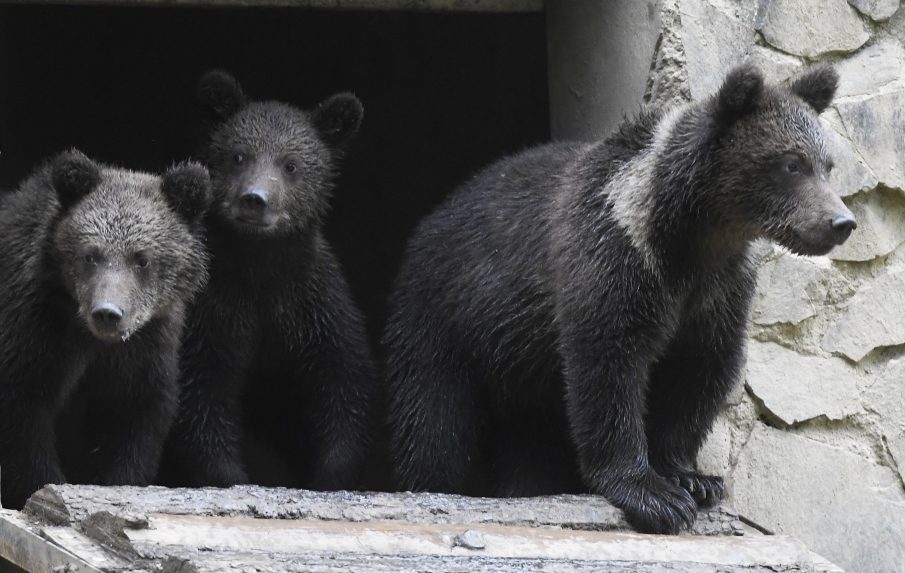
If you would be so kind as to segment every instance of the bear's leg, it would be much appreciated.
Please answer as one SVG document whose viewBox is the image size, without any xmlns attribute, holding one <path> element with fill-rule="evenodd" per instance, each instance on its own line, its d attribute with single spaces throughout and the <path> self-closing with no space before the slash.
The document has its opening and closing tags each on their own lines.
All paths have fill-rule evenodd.
<svg viewBox="0 0 905 573">
<path fill-rule="evenodd" d="M 648 395 L 646 423 L 651 462 L 658 472 L 674 480 L 691 493 L 701 507 L 706 507 L 717 503 L 724 493 L 723 478 L 699 474 L 695 469 L 696 457 L 721 406 L 738 379 L 744 359 L 744 322 L 742 318 L 731 319 L 732 313 L 726 312 L 721 317 L 713 316 L 697 320 L 682 327 L 665 357 L 658 362 L 652 374 L 650 391 Z"/>
<path fill-rule="evenodd" d="M 476 367 L 455 353 L 452 346 L 429 341 L 430 333 L 418 333 L 422 337 L 417 346 L 398 353 L 388 365 L 388 378 L 390 383 L 389 412 L 392 431 L 392 448 L 398 484 L 403 490 L 444 492 L 475 495 L 484 493 L 483 463 L 486 452 L 482 451 L 486 404 L 479 385 L 482 381 Z"/>
<path fill-rule="evenodd" d="M 54 417 L 48 405 L 34 399 L 11 400 L 0 409 L 0 479 L 0 505 L 5 508 L 21 509 L 29 496 L 44 485 L 50 483 L 65 483 L 65 478 L 62 472 L 55 448 Z"/>
<path fill-rule="evenodd" d="M 665 346 L 669 330 L 663 321 L 668 319 L 668 308 L 658 301 L 656 289 L 633 286 L 620 291 L 612 290 L 603 298 L 586 292 L 563 289 L 558 305 L 568 417 L 583 479 L 592 492 L 601 494 L 624 511 L 629 522 L 639 531 L 654 533 L 675 533 L 692 522 L 697 511 L 697 503 L 686 490 L 657 473 L 648 460 L 648 447 L 643 416 L 646 391 L 652 362 Z M 631 280 L 627 270 L 621 281 Z M 581 281 L 575 280 L 570 285 L 581 286 Z"/>
<path fill-rule="evenodd" d="M 181 351 L 179 409 L 165 448 L 161 482 L 171 486 L 225 487 L 248 482 L 248 477 L 243 465 L 241 450 L 243 427 L 241 400 L 242 387 L 256 349 L 254 328 L 259 324 L 246 310 L 235 305 L 208 309 L 186 329 L 186 338 Z"/>
<path fill-rule="evenodd" d="M 362 322 L 352 315 L 351 301 L 346 306 L 334 300 L 328 311 L 332 316 L 314 319 L 297 318 L 297 331 L 310 336 L 290 360 L 292 367 L 290 386 L 299 386 L 304 395 L 298 399 L 311 399 L 309 410 L 312 419 L 304 426 L 313 429 L 312 436 L 298 436 L 299 451 L 304 452 L 314 446 L 314 467 L 309 469 L 311 480 L 307 487 L 317 490 L 353 489 L 359 487 L 363 480 L 362 472 L 370 450 L 378 421 L 376 409 L 378 396 L 376 368 L 368 350 L 368 345 Z M 305 324 L 320 324 L 318 329 L 307 328 Z"/>
<path fill-rule="evenodd" d="M 177 378 L 178 360 L 176 346 L 136 345 L 122 348 L 116 355 L 100 362 L 88 371 L 87 380 L 91 385 L 91 400 L 88 410 L 90 432 L 93 445 L 91 465 L 95 468 L 95 483 L 107 485 L 148 485 L 155 479 L 165 441 L 175 416 L 178 404 Z M 150 333 L 142 333 L 146 338 Z"/>
<path fill-rule="evenodd" d="M 164 483 L 171 486 L 208 487 L 226 487 L 249 482 L 243 465 L 241 453 L 242 417 L 237 386 L 216 389 L 202 382 L 200 377 L 181 387 L 178 413 L 166 445 L 165 459 L 168 473 Z"/>
</svg>

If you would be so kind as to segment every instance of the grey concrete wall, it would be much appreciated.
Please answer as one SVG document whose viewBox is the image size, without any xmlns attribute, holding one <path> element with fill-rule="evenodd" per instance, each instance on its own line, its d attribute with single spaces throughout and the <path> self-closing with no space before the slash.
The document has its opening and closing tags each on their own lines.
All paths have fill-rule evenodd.
<svg viewBox="0 0 905 573">
<path fill-rule="evenodd" d="M 638 110 L 647 86 L 650 62 L 661 31 L 660 13 L 657 0 L 546 0 L 548 51 L 548 77 L 551 107 L 551 132 L 555 139 L 592 139 L 613 129 L 626 113 L 631 114 Z"/>
</svg>

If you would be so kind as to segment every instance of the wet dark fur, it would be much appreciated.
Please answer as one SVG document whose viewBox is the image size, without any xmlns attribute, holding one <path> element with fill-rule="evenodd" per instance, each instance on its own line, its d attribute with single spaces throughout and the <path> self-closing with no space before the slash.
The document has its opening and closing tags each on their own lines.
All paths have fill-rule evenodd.
<svg viewBox="0 0 905 573">
<path fill-rule="evenodd" d="M 29 495 L 44 484 L 67 481 L 56 447 L 55 417 L 70 395 L 79 392 L 87 405 L 85 443 L 91 444 L 91 453 L 82 456 L 84 479 L 95 483 L 147 485 L 154 479 L 165 437 L 176 410 L 178 349 L 186 304 L 206 280 L 204 247 L 196 231 L 195 215 L 207 207 L 209 184 L 206 172 L 198 165 L 180 166 L 169 173 L 162 192 L 160 178 L 96 165 L 78 152 L 69 152 L 40 169 L 0 203 L 0 341 L 0 466 L 2 470 L 2 506 L 21 507 Z M 89 331 L 84 306 L 90 304 L 94 283 L 106 275 L 108 267 L 89 268 L 83 256 L 88 245 L 99 246 L 102 252 L 130 252 L 140 244 L 151 260 L 142 270 L 126 268 L 119 276 L 127 278 L 117 295 L 130 303 L 128 340 L 101 341 Z"/>
<path fill-rule="evenodd" d="M 615 135 L 597 144 L 555 143 L 500 160 L 464 185 L 419 226 L 409 244 L 391 300 L 391 314 L 385 333 L 394 459 L 401 488 L 484 495 L 519 496 L 585 491 L 602 494 L 624 511 L 633 525 L 645 532 L 674 532 L 693 519 L 697 506 L 714 503 L 723 493 L 723 479 L 695 472 L 695 457 L 743 363 L 746 319 L 756 277 L 748 246 L 758 236 L 773 238 L 800 252 L 825 252 L 842 237 L 828 237 L 826 214 L 846 211 L 838 198 L 824 192 L 828 160 L 815 119 L 835 87 L 835 73 L 820 70 L 823 80 L 805 81 L 804 93 L 817 93 L 816 103 L 781 88 L 766 87 L 758 71 L 744 66 L 731 74 L 718 95 L 682 111 L 649 163 L 642 163 L 665 116 L 653 111 L 625 123 Z M 627 165 L 649 178 L 642 189 L 638 178 L 622 180 L 629 188 L 607 188 Z M 784 171 L 787 151 L 812 170 L 800 178 Z M 633 227 L 620 221 L 610 193 L 622 193 Z"/>
<path fill-rule="evenodd" d="M 225 73 L 213 71 L 200 80 L 200 101 L 218 122 L 204 154 L 214 180 L 215 203 L 207 222 L 212 263 L 210 284 L 192 310 L 183 359 L 180 414 L 169 444 L 164 483 L 220 487 L 247 482 L 256 473 L 241 445 L 250 434 L 274 447 L 286 458 L 291 474 L 281 485 L 326 489 L 359 487 L 363 463 L 369 453 L 377 379 L 360 312 L 352 299 L 341 269 L 321 230 L 344 140 L 356 132 L 362 109 L 354 96 L 340 94 L 307 112 L 279 102 L 247 102 L 236 81 Z M 267 229 L 246 225 L 235 218 L 236 196 L 249 188 L 267 189 L 275 223 Z M 290 159 L 298 168 L 293 174 L 282 169 Z"/>
</svg>

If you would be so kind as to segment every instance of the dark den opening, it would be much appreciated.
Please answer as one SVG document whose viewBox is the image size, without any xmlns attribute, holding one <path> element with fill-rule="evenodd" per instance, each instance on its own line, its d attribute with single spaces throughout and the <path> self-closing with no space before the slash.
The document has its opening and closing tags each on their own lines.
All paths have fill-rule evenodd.
<svg viewBox="0 0 905 573">
<path fill-rule="evenodd" d="M 501 156 L 549 139 L 549 124 L 544 14 L 475 14 L 384 12 L 338 12 L 292 9 L 241 9 L 6 6 L 0 9 L 0 51 L 3 55 L 0 88 L 0 189 L 11 190 L 45 157 L 72 146 L 104 162 L 133 169 L 159 172 L 197 149 L 199 131 L 193 99 L 195 82 L 206 69 L 222 68 L 235 75 L 251 98 L 280 100 L 307 108 L 336 91 L 354 91 L 366 108 L 362 128 L 345 159 L 327 229 L 375 341 L 384 320 L 386 298 L 405 241 L 419 219 L 467 176 Z"/>
</svg>

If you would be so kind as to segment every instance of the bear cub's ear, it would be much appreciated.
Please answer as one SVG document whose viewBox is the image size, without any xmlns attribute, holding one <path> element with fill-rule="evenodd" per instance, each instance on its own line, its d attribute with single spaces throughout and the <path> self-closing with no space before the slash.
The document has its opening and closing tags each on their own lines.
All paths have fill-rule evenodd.
<svg viewBox="0 0 905 573">
<path fill-rule="evenodd" d="M 192 223 L 199 221 L 206 212 L 211 202 L 211 183 L 208 170 L 199 163 L 188 161 L 172 166 L 162 177 L 161 190 L 172 209 L 187 222 Z"/>
<path fill-rule="evenodd" d="M 210 112 L 218 119 L 223 120 L 232 116 L 246 105 L 247 99 L 241 87 L 236 79 L 226 72 L 219 70 L 213 70 L 204 74 L 199 80 L 196 93 L 196 99 L 199 104 Z"/>
<path fill-rule="evenodd" d="M 826 63 L 811 67 L 808 71 L 793 82 L 790 87 L 792 93 L 798 96 L 818 113 L 822 113 L 831 103 L 836 91 L 839 79 L 838 74 L 834 68 Z"/>
<path fill-rule="evenodd" d="M 348 141 L 359 129 L 363 115 L 363 107 L 359 99 L 351 93 L 340 93 L 329 97 L 318 105 L 312 112 L 312 120 L 315 127 L 324 141 L 330 145 L 339 146 Z"/>
<path fill-rule="evenodd" d="M 51 180 L 60 202 L 64 208 L 68 208 L 90 192 L 99 184 L 101 175 L 99 166 L 80 151 L 74 149 L 61 153 L 54 158 L 51 164 Z"/>
<path fill-rule="evenodd" d="M 719 122 L 729 124 L 753 111 L 759 101 L 764 90 L 764 77 L 758 68 L 750 63 L 746 63 L 736 67 L 727 75 L 716 97 L 716 115 Z"/>
</svg>

